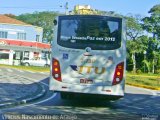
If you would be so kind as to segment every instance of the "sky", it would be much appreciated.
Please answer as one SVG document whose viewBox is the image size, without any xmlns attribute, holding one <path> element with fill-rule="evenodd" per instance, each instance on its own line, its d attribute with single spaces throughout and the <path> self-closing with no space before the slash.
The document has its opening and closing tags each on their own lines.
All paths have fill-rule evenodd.
<svg viewBox="0 0 160 120">
<path fill-rule="evenodd" d="M 32 13 L 36 11 L 54 11 L 65 12 L 65 3 L 68 2 L 69 11 L 73 10 L 74 6 L 77 5 L 90 5 L 91 7 L 91 8 L 100 10 L 105 11 L 114 11 L 117 13 L 124 15 L 130 14 L 130 13 L 134 15 L 136 14 L 140 14 L 142 16 L 149 16 L 148 11 L 155 5 L 160 4 L 160 0 L 0 0 L 0 14 L 9 14 L 9 13 L 13 14 L 18 15 L 26 13 Z"/>
</svg>

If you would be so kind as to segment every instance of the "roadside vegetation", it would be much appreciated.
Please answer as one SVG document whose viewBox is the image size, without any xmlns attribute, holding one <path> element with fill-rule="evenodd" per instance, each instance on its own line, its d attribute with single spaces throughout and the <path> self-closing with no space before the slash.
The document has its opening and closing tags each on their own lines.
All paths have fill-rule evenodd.
<svg viewBox="0 0 160 120">
<path fill-rule="evenodd" d="M 126 84 L 135 86 L 140 87 L 151 89 L 156 90 L 160 90 L 160 76 L 157 74 L 141 74 L 127 73 L 126 78 Z"/>
</svg>

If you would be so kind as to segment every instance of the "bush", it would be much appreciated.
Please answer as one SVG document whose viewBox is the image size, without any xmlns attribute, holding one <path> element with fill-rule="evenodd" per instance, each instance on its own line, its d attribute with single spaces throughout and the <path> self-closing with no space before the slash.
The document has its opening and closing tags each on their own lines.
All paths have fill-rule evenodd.
<svg viewBox="0 0 160 120">
<path fill-rule="evenodd" d="M 139 68 L 136 72 L 137 74 L 141 74 L 142 72 Z"/>
<path fill-rule="evenodd" d="M 160 74 L 160 69 L 159 69 L 155 71 L 156 74 Z"/>
</svg>

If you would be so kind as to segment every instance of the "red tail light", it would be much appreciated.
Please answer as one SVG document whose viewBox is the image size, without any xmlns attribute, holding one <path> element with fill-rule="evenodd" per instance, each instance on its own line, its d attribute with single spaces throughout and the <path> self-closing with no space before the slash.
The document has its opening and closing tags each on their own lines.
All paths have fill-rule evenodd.
<svg viewBox="0 0 160 120">
<path fill-rule="evenodd" d="M 116 67 L 114 75 L 114 79 L 113 80 L 112 85 L 114 85 L 118 84 L 122 81 L 123 77 L 124 66 L 124 62 L 120 62 L 122 63 L 119 63 Z"/>
<path fill-rule="evenodd" d="M 52 61 L 52 74 L 53 78 L 59 81 L 62 81 L 61 76 L 61 71 L 59 61 L 53 58 Z"/>
</svg>

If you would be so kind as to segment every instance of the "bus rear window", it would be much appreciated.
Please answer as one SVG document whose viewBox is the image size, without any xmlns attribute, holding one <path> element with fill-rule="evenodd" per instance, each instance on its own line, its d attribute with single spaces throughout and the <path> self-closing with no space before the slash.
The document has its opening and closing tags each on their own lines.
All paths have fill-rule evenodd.
<svg viewBox="0 0 160 120">
<path fill-rule="evenodd" d="M 60 17 L 59 21 L 58 40 L 58 44 L 64 47 L 78 49 L 86 49 L 84 48 L 89 47 L 93 50 L 110 50 L 119 49 L 117 48 L 121 47 L 121 27 L 122 21 L 120 18 L 116 18 L 106 17 L 103 16 L 99 17 Z"/>
</svg>

